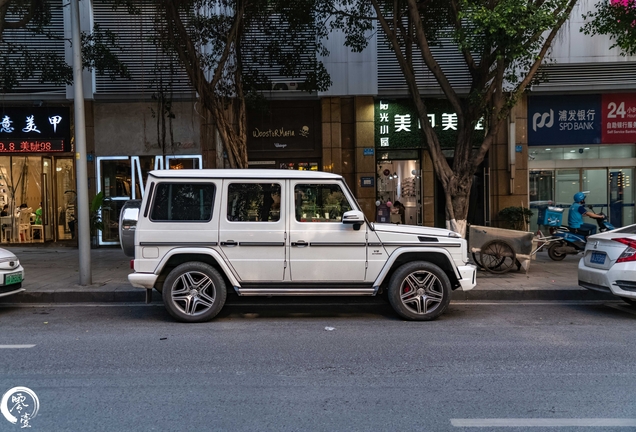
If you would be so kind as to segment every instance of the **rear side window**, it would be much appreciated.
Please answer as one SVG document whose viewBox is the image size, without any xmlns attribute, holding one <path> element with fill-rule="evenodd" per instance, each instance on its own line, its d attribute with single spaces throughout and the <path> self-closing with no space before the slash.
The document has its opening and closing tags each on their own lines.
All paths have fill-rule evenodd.
<svg viewBox="0 0 636 432">
<path fill-rule="evenodd" d="M 155 188 L 154 202 L 150 217 L 151 221 L 179 221 L 206 222 L 211 220 L 215 192 L 215 188 L 214 184 L 206 183 L 196 183 L 192 184 L 180 183 L 158 183 Z"/>
<path fill-rule="evenodd" d="M 281 185 L 268 183 L 233 183 L 228 185 L 228 198 L 227 217 L 228 221 L 243 222 L 277 222 L 280 218 Z"/>
</svg>

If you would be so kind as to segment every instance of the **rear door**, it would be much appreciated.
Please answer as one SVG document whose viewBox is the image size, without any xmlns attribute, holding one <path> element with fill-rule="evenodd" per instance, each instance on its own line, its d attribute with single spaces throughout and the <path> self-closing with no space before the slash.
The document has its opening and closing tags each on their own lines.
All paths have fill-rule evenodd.
<svg viewBox="0 0 636 432">
<path fill-rule="evenodd" d="M 220 218 L 220 243 L 221 250 L 241 281 L 250 282 L 281 282 L 284 278 L 286 251 L 285 245 L 286 237 L 286 218 L 281 209 L 286 204 L 283 189 L 284 181 L 271 179 L 251 180 L 232 179 L 223 181 L 224 190 Z"/>
</svg>

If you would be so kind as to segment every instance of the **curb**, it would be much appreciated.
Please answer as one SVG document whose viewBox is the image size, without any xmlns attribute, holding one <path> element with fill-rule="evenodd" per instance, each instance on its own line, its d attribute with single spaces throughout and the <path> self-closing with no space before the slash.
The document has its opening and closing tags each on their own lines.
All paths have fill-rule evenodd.
<svg viewBox="0 0 636 432">
<path fill-rule="evenodd" d="M 14 295 L 0 298 L 0 305 L 7 304 L 97 303 L 145 303 L 145 293 L 143 289 L 122 289 L 114 291 L 87 289 L 85 290 L 27 291 Z M 607 300 L 614 300 L 618 298 L 610 294 L 582 289 L 552 290 L 535 289 L 531 290 L 489 290 L 453 291 L 451 300 L 458 301 L 580 301 Z M 358 304 L 374 304 L 379 297 L 301 297 L 282 297 L 259 297 L 250 298 L 261 304 L 266 305 L 271 302 L 310 305 L 314 303 L 332 302 Z M 240 304 L 242 299 L 235 295 L 229 294 L 226 304 Z M 153 302 L 162 303 L 161 293 L 153 290 Z"/>
</svg>

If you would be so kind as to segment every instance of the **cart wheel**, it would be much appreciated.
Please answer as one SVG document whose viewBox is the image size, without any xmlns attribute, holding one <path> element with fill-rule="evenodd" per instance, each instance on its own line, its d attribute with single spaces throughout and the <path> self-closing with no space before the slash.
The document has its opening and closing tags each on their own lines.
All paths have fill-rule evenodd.
<svg viewBox="0 0 636 432">
<path fill-rule="evenodd" d="M 516 254 L 510 245 L 503 240 L 493 240 L 481 246 L 480 257 L 481 263 L 486 270 L 492 273 L 501 274 L 509 271 L 516 266 Z"/>
</svg>

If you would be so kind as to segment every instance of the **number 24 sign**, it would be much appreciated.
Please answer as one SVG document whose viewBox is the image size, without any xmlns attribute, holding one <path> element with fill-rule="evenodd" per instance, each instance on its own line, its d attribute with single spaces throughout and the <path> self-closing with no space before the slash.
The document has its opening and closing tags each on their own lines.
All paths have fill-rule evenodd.
<svg viewBox="0 0 636 432">
<path fill-rule="evenodd" d="M 631 143 L 636 142 L 636 94 L 603 94 L 602 99 L 602 143 Z"/>
</svg>

